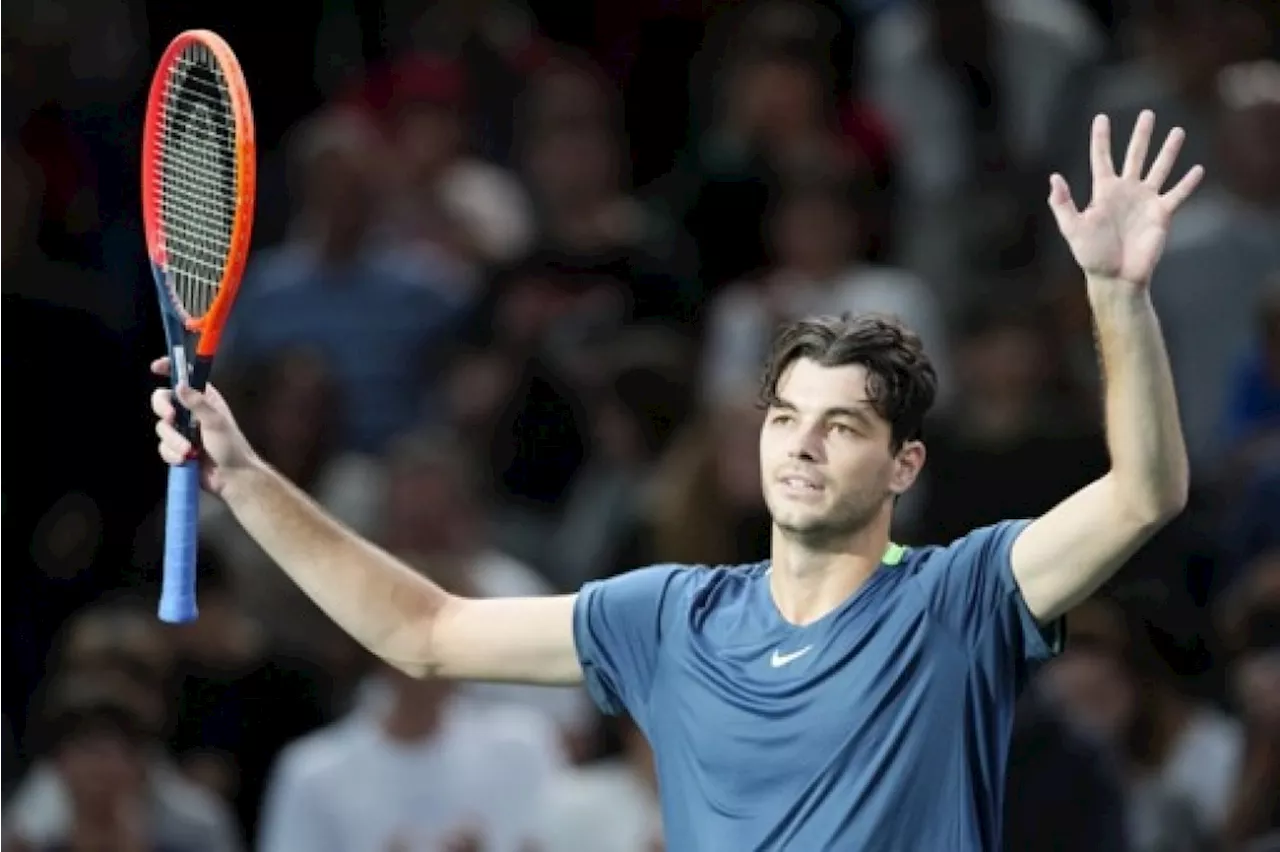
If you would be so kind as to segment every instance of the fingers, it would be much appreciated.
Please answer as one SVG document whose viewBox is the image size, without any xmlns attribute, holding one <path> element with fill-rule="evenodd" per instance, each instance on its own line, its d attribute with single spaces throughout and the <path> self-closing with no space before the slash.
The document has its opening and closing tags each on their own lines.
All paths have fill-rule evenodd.
<svg viewBox="0 0 1280 852">
<path fill-rule="evenodd" d="M 158 388 L 151 394 L 151 407 L 154 414 L 164 422 L 174 422 L 177 409 L 174 401 L 175 397 L 179 403 L 191 413 L 193 417 L 203 422 L 216 418 L 216 413 L 212 409 L 206 392 L 197 391 L 182 383 L 175 391 L 168 388 Z M 212 387 L 207 392 L 213 393 Z"/>
<path fill-rule="evenodd" d="M 1091 131 L 1090 154 L 1091 168 L 1094 181 L 1096 182 L 1116 176 L 1112 159 L 1109 118 L 1101 114 L 1094 118 Z"/>
<path fill-rule="evenodd" d="M 1170 190 L 1162 196 L 1171 211 L 1177 209 L 1191 195 L 1202 180 L 1205 172 L 1202 166 L 1196 165 Z"/>
<path fill-rule="evenodd" d="M 166 388 L 158 388 L 151 394 L 151 408 L 154 414 L 162 421 L 171 422 L 175 419 L 176 411 L 172 401 L 172 392 Z"/>
<path fill-rule="evenodd" d="M 170 464 L 180 464 L 195 457 L 195 449 L 191 441 L 179 433 L 173 423 L 162 419 L 156 422 L 155 431 L 159 441 L 159 453 L 164 461 Z"/>
<path fill-rule="evenodd" d="M 155 432 L 159 440 L 158 453 L 167 464 L 176 465 L 197 457 L 197 452 L 192 441 L 180 433 L 176 426 L 178 408 L 174 401 L 175 394 L 183 406 L 191 412 L 193 419 L 198 419 L 203 411 L 206 420 L 213 419 L 209 414 L 209 404 L 204 395 L 182 384 L 176 391 L 165 388 L 156 389 L 151 396 L 151 408 L 157 418 Z"/>
<path fill-rule="evenodd" d="M 1063 177 L 1056 173 L 1050 176 L 1050 191 L 1048 202 L 1059 228 L 1065 235 L 1072 226 L 1079 212 L 1072 198 L 1069 186 Z"/>
<path fill-rule="evenodd" d="M 1158 192 L 1168 180 L 1185 138 L 1185 133 L 1182 128 L 1176 127 L 1171 130 L 1144 181 L 1148 187 Z"/>
<path fill-rule="evenodd" d="M 183 381 L 177 387 L 174 392 L 179 402 L 199 420 L 202 414 L 207 412 L 210 406 L 205 394 L 192 388 Z"/>
<path fill-rule="evenodd" d="M 150 370 L 154 375 L 167 377 L 170 373 L 170 358 L 166 356 L 154 360 L 150 366 Z"/>
<path fill-rule="evenodd" d="M 1150 140 L 1153 134 L 1155 119 L 1154 113 L 1150 110 L 1142 110 L 1138 117 L 1127 149 L 1122 172 L 1124 178 L 1141 179 L 1143 166 L 1148 153 Z"/>
</svg>

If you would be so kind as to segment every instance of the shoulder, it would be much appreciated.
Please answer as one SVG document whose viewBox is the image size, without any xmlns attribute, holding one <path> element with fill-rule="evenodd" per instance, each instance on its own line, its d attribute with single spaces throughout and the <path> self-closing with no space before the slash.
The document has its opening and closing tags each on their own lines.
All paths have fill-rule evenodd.
<svg viewBox="0 0 1280 852">
<path fill-rule="evenodd" d="M 274 777 L 273 784 L 310 786 L 348 769 L 347 762 L 352 755 L 360 752 L 362 744 L 366 740 L 364 719 L 359 716 L 343 720 L 298 738 L 283 749 L 278 757 L 272 772 Z"/>
<path fill-rule="evenodd" d="M 155 780 L 154 793 L 160 806 L 158 833 L 174 840 L 203 841 L 213 837 L 233 837 L 237 830 L 234 816 L 224 801 L 186 778 L 173 767 L 165 767 Z"/>
<path fill-rule="evenodd" d="M 914 547 L 903 547 L 899 561 L 905 571 L 915 573 L 935 568 L 955 568 L 963 570 L 976 564 L 1007 555 L 1008 549 L 1030 522 L 1029 518 L 1003 521 L 976 529 L 948 543 Z"/>
<path fill-rule="evenodd" d="M 474 578 L 480 594 L 485 597 L 532 596 L 554 594 L 555 590 L 550 583 L 531 566 L 499 550 L 491 549 L 480 554 L 472 564 Z"/>
<path fill-rule="evenodd" d="M 498 702 L 483 700 L 460 694 L 455 699 L 454 710 L 459 732 L 464 732 L 469 740 L 477 745 L 507 757 L 518 756 L 548 765 L 559 764 L 561 752 L 560 733 L 554 722 L 532 707 L 514 702 Z"/>
<path fill-rule="evenodd" d="M 607 579 L 587 584 L 584 589 L 630 586 L 660 590 L 668 596 L 692 602 L 710 594 L 729 592 L 744 586 L 754 577 L 761 575 L 769 567 L 767 562 L 739 565 L 712 565 L 673 563 L 659 563 L 625 572 Z"/>
<path fill-rule="evenodd" d="M 599 617 L 619 619 L 636 626 L 648 622 L 659 637 L 677 624 L 686 623 L 745 598 L 745 592 L 767 569 L 768 563 L 716 566 L 666 563 L 633 570 L 608 579 L 587 584 L 578 595 L 578 618 L 589 620 Z"/>
<path fill-rule="evenodd" d="M 255 254 L 246 271 L 241 298 L 261 299 L 288 292 L 305 282 L 314 273 L 316 266 L 316 257 L 303 243 L 290 241 L 261 251 Z"/>
</svg>

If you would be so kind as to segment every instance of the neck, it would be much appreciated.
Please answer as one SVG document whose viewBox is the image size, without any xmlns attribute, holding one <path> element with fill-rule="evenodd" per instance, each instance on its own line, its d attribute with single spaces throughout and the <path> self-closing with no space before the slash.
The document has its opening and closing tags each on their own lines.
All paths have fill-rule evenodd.
<svg viewBox="0 0 1280 852">
<path fill-rule="evenodd" d="M 1026 432 L 1033 418 L 1034 410 L 1021 396 L 997 394 L 983 399 L 981 403 L 970 406 L 968 413 L 970 425 L 973 429 L 984 437 L 997 440 L 1014 438 Z"/>
<path fill-rule="evenodd" d="M 793 624 L 802 626 L 819 620 L 834 610 L 865 584 L 880 565 L 889 546 L 890 505 L 873 521 L 834 546 L 813 544 L 799 539 L 775 526 L 772 537 L 770 587 L 775 604 L 783 618 Z"/>
<path fill-rule="evenodd" d="M 849 268 L 849 264 L 837 257 L 823 260 L 816 259 L 801 263 L 794 263 L 783 269 L 784 276 L 789 273 L 805 279 L 812 283 L 819 284 L 826 284 Z"/>
<path fill-rule="evenodd" d="M 392 742 L 405 744 L 423 741 L 435 733 L 439 727 L 443 711 L 443 701 L 426 706 L 418 702 L 400 698 L 396 700 L 388 710 L 382 721 L 382 729 L 385 736 Z"/>
</svg>

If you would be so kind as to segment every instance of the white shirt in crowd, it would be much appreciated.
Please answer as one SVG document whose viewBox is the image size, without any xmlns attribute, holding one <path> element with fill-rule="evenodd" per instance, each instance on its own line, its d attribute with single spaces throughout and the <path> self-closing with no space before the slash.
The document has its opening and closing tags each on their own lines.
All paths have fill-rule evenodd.
<svg viewBox="0 0 1280 852">
<path fill-rule="evenodd" d="M 662 840 L 661 816 L 657 797 L 632 768 L 622 761 L 607 761 L 566 771 L 554 784 L 546 800 L 546 806 L 538 823 L 534 848 L 542 852 L 660 852 Z"/>
<path fill-rule="evenodd" d="M 263 852 L 389 852 L 439 852 L 462 831 L 473 831 L 485 852 L 522 852 L 527 849 L 546 791 L 564 768 L 556 730 L 540 714 L 518 706 L 500 706 L 455 695 L 445 713 L 437 733 L 417 743 L 394 742 L 384 734 L 379 714 L 364 706 L 342 721 L 291 744 L 279 759 L 266 796 L 258 848 Z"/>
</svg>

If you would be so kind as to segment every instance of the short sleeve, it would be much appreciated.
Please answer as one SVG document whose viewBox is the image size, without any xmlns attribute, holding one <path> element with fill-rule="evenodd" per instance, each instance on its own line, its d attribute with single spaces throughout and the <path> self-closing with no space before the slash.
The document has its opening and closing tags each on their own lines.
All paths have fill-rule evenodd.
<svg viewBox="0 0 1280 852">
<path fill-rule="evenodd" d="M 1012 573 L 1011 554 L 1013 543 L 1031 521 L 1015 520 L 980 528 L 931 554 L 921 566 L 920 575 L 934 615 L 948 625 L 975 652 L 1012 664 L 1020 684 L 1042 663 L 1060 652 L 1065 632 L 1063 618 L 1042 627 L 1028 608 Z"/>
<path fill-rule="evenodd" d="M 674 565 L 659 565 L 636 570 L 585 585 L 578 595 L 574 613 L 574 640 L 588 690 L 598 707 L 607 714 L 616 715 L 626 712 L 643 724 L 659 651 L 682 580 L 691 569 Z"/>
</svg>

